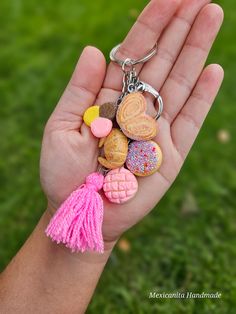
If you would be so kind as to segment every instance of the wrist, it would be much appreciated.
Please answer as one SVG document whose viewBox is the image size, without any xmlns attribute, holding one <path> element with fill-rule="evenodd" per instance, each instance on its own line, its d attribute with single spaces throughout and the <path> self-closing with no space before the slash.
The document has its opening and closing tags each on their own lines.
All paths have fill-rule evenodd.
<svg viewBox="0 0 236 314">
<path fill-rule="evenodd" d="M 16 308 L 20 313 L 26 313 L 27 311 L 34 312 L 40 307 L 42 313 L 50 311 L 56 313 L 60 312 L 67 313 L 84 313 L 91 298 L 98 281 L 103 271 L 105 265 L 112 251 L 113 245 L 105 246 L 105 252 L 101 254 L 91 252 L 81 253 L 71 253 L 71 251 L 62 245 L 58 245 L 45 235 L 45 230 L 51 218 L 48 210 L 46 210 L 30 237 L 4 272 L 4 276 L 1 283 L 4 288 L 5 294 L 1 303 L 1 308 L 12 306 L 13 312 Z"/>
</svg>

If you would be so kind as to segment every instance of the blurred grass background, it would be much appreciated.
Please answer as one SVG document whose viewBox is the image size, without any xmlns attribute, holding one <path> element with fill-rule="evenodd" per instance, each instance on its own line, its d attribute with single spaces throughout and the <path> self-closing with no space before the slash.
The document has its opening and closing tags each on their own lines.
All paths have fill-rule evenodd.
<svg viewBox="0 0 236 314">
<path fill-rule="evenodd" d="M 236 147 L 235 142 L 236 90 L 235 85 L 236 57 L 236 6 L 234 0 L 217 1 L 223 6 L 226 15 L 224 26 L 211 54 L 208 62 L 218 62 L 223 65 L 226 75 L 222 90 L 190 155 L 179 177 L 167 195 L 149 217 L 126 234 L 114 251 L 100 282 L 87 313 L 162 313 L 236 313 L 236 169 L 235 165 Z M 45 208 L 45 201 L 40 188 L 38 166 L 42 134 L 45 123 L 68 81 L 80 53 L 85 45 L 92 44 L 101 49 L 106 56 L 114 45 L 121 41 L 138 14 L 147 1 L 141 0 L 123 0 L 109 2 L 105 0 L 90 1 L 80 0 L 61 1 L 43 0 L 39 2 L 35 0 L 1 0 L 0 5 L 0 175 L 0 269 L 3 269 L 27 238 Z M 174 292 L 178 291 L 207 292 L 219 291 L 223 295 L 221 300 L 210 299 L 206 300 L 153 300 L 148 298 L 149 291 Z"/>
</svg>

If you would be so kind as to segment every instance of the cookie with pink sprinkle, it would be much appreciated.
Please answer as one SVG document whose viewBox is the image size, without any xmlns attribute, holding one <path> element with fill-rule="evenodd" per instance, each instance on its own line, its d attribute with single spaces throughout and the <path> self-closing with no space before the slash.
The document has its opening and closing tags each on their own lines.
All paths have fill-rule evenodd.
<svg viewBox="0 0 236 314">
<path fill-rule="evenodd" d="M 148 176 L 156 172 L 160 166 L 162 162 L 162 154 L 161 150 L 159 146 L 156 142 L 149 140 L 151 141 L 134 141 L 130 143 L 127 156 L 126 163 L 127 168 L 134 174 L 137 176 Z"/>
</svg>

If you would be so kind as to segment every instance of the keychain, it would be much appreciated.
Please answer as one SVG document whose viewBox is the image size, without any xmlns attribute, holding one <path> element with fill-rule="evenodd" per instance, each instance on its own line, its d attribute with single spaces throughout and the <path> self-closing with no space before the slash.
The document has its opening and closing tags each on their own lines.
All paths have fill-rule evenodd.
<svg viewBox="0 0 236 314">
<path fill-rule="evenodd" d="M 86 182 L 71 194 L 58 209 L 52 218 L 46 230 L 46 234 L 55 242 L 64 244 L 74 252 L 91 250 L 103 253 L 104 249 L 102 234 L 103 210 L 103 200 L 98 190 L 103 190 L 105 196 L 111 203 L 122 204 L 133 198 L 138 191 L 138 182 L 135 176 L 149 176 L 158 170 L 162 162 L 162 153 L 158 144 L 153 140 L 157 134 L 157 121 L 163 112 L 163 102 L 161 96 L 153 87 L 139 79 L 136 73 L 135 65 L 147 62 L 157 53 L 157 45 L 143 58 L 135 60 L 128 58 L 124 61 L 117 58 L 116 54 L 120 46 L 119 44 L 110 51 L 110 60 L 120 65 L 123 72 L 123 86 L 121 94 L 116 103 L 108 102 L 99 106 L 95 105 L 90 107 L 84 112 L 83 119 L 85 124 L 90 128 L 93 135 L 99 139 L 99 146 L 102 155 L 98 157 L 99 171 L 91 174 L 86 178 Z M 158 101 L 158 112 L 154 118 L 147 114 L 147 102 L 144 93 L 150 93 Z"/>
</svg>

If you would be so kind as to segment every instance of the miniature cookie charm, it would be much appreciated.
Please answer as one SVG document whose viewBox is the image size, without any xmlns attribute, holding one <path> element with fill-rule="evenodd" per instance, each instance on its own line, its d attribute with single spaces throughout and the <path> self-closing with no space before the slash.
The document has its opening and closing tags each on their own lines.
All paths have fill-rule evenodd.
<svg viewBox="0 0 236 314">
<path fill-rule="evenodd" d="M 117 105 L 114 103 L 108 102 L 110 103 L 105 103 L 100 106 L 99 111 L 99 116 L 102 117 L 112 120 L 114 120 L 114 119 L 116 115 Z"/>
<path fill-rule="evenodd" d="M 92 106 L 88 108 L 85 112 L 83 116 L 83 119 L 85 123 L 87 126 L 91 126 L 91 124 L 98 116 L 99 118 L 99 106 Z"/>
<path fill-rule="evenodd" d="M 133 141 L 129 146 L 127 158 L 126 163 L 127 168 L 134 174 L 138 176 L 148 176 L 156 172 L 160 166 L 162 161 L 162 153 L 160 148 L 156 142 L 152 141 Z"/>
<path fill-rule="evenodd" d="M 105 137 L 111 132 L 112 128 L 113 125 L 111 120 L 104 118 L 99 117 L 92 121 L 91 126 L 91 131 L 94 136 L 98 138 L 102 138 Z"/>
<path fill-rule="evenodd" d="M 118 168 L 110 171 L 105 178 L 103 188 L 105 195 L 111 203 L 121 204 L 126 202 L 134 197 L 138 189 L 138 184 L 137 180 L 133 174 L 128 170 L 122 167 L 123 168 Z"/>
<path fill-rule="evenodd" d="M 155 119 L 146 114 L 147 104 L 146 100 L 142 94 L 138 92 L 134 92 L 125 96 L 120 105 L 117 111 L 116 119 L 121 129 L 126 136 L 131 139 L 136 140 L 149 140 L 155 137 L 157 133 L 157 127 Z"/>
<path fill-rule="evenodd" d="M 125 135 L 118 129 L 113 128 L 110 133 L 106 139 L 101 139 L 101 144 L 100 142 L 99 147 L 103 146 L 104 144 L 104 150 L 105 158 L 101 157 L 97 157 L 100 164 L 106 168 L 111 169 L 119 168 L 120 167 L 125 163 L 128 151 L 128 141 Z"/>
</svg>

